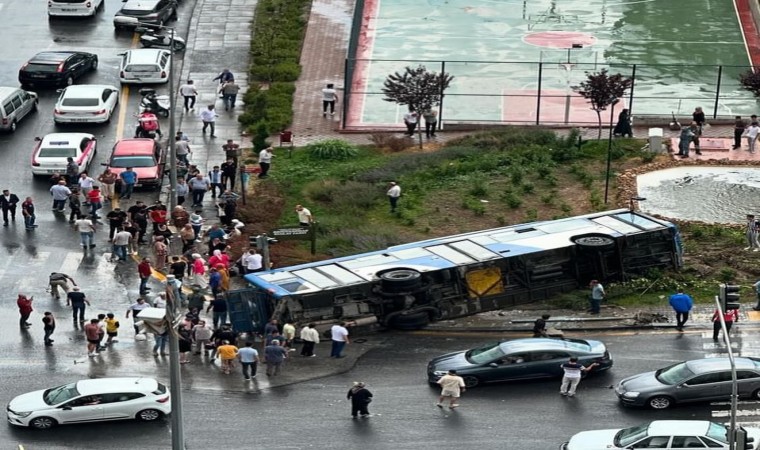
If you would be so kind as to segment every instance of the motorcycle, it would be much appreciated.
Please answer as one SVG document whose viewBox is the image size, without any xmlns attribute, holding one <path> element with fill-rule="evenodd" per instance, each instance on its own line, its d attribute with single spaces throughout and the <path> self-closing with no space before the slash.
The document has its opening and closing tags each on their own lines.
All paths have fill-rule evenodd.
<svg viewBox="0 0 760 450">
<path fill-rule="evenodd" d="M 148 111 L 164 117 L 168 117 L 170 113 L 170 99 L 168 95 L 156 95 L 156 91 L 154 89 L 146 88 L 140 88 L 139 93 L 142 97 L 139 104 L 140 111 Z"/>
<path fill-rule="evenodd" d="M 144 111 L 139 114 L 136 114 L 137 120 L 137 124 L 135 132 L 135 138 L 144 138 L 155 139 L 157 135 L 161 138 L 162 134 L 160 128 L 160 124 L 157 117 L 153 112 Z"/>
<path fill-rule="evenodd" d="M 138 28 L 137 33 L 143 33 L 140 37 L 140 42 L 143 47 L 148 48 L 157 48 L 170 49 L 177 53 L 185 50 L 186 44 L 184 39 L 175 35 L 173 41 L 173 50 L 172 47 L 172 40 L 171 35 L 168 35 L 145 28 Z"/>
</svg>

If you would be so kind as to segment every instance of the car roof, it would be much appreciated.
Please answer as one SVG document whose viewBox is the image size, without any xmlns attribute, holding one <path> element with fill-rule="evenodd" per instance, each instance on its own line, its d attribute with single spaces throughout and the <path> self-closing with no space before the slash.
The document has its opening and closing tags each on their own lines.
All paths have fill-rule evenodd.
<svg viewBox="0 0 760 450">
<path fill-rule="evenodd" d="M 0 98 L 2 98 L 11 94 L 22 89 L 15 87 L 8 87 L 0 86 Z"/>
<path fill-rule="evenodd" d="M 67 145 L 71 145 L 70 143 L 77 146 L 84 139 L 95 139 L 94 135 L 86 133 L 52 133 L 46 135 L 43 139 L 41 145 L 48 147 Z"/>
<path fill-rule="evenodd" d="M 689 369 L 696 374 L 720 370 L 724 370 L 730 368 L 730 362 L 728 358 L 706 358 L 702 359 L 686 361 L 686 364 Z M 756 360 L 751 358 L 741 357 L 737 357 L 735 360 L 736 369 L 757 369 Z"/>
<path fill-rule="evenodd" d="M 679 436 L 690 435 L 705 435 L 709 428 L 711 422 L 707 421 L 693 420 L 659 420 L 650 422 L 648 429 L 648 434 L 653 436 L 664 435 L 673 435 L 677 433 Z"/>
<path fill-rule="evenodd" d="M 579 351 L 584 350 L 578 347 L 584 345 L 586 351 L 590 351 L 591 347 L 586 340 L 575 339 L 569 340 L 565 339 L 543 338 L 524 338 L 505 341 L 500 343 L 500 349 L 506 353 L 522 352 L 542 350 L 558 350 L 556 351 L 569 350 Z"/>
<path fill-rule="evenodd" d="M 122 5 L 122 9 L 131 10 L 151 10 L 158 4 L 160 0 L 129 0 Z"/>
<path fill-rule="evenodd" d="M 73 94 L 80 95 L 89 95 L 100 96 L 103 90 L 108 89 L 119 91 L 117 87 L 110 85 L 83 84 L 81 85 L 72 85 L 65 88 L 65 95 L 68 96 Z"/>
<path fill-rule="evenodd" d="M 158 383 L 155 379 L 140 377 L 126 377 L 122 378 L 106 378 L 79 380 L 76 385 L 78 391 L 83 395 L 90 395 L 111 393 L 134 392 L 151 392 L 157 389 Z"/>
<path fill-rule="evenodd" d="M 82 52 L 70 51 L 44 51 L 46 52 L 41 52 L 32 57 L 28 62 L 35 63 L 59 63 L 66 60 L 72 56 L 79 54 L 86 55 L 88 56 L 92 54 Z"/>
<path fill-rule="evenodd" d="M 148 138 L 128 138 L 117 141 L 113 150 L 113 155 L 117 156 L 138 155 L 152 155 L 155 145 L 155 140 Z"/>
</svg>

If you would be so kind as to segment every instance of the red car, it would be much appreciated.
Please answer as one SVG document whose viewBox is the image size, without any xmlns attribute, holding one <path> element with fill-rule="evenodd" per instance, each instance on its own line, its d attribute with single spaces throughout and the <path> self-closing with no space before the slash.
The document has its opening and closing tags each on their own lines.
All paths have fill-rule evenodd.
<svg viewBox="0 0 760 450">
<path fill-rule="evenodd" d="M 117 176 L 127 168 L 130 167 L 137 173 L 137 182 L 135 187 L 148 187 L 152 189 L 160 189 L 165 169 L 165 159 L 163 150 L 155 140 L 146 138 L 130 138 L 120 140 L 115 144 L 109 161 L 106 165 Z"/>
</svg>

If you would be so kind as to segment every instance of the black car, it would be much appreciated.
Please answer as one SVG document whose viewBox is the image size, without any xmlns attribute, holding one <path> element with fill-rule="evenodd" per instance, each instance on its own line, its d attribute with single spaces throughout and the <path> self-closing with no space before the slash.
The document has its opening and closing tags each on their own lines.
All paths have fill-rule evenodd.
<svg viewBox="0 0 760 450">
<path fill-rule="evenodd" d="M 174 0 L 126 0 L 120 11 L 117 12 L 113 20 L 115 29 L 124 28 L 135 28 L 141 24 L 158 25 L 163 25 L 169 21 L 177 19 L 177 2 Z"/>
<path fill-rule="evenodd" d="M 40 86 L 68 86 L 74 84 L 75 80 L 90 71 L 96 70 L 98 65 L 98 56 L 92 53 L 69 51 L 45 51 L 37 54 L 19 69 L 19 81 L 23 87 Z"/>
</svg>

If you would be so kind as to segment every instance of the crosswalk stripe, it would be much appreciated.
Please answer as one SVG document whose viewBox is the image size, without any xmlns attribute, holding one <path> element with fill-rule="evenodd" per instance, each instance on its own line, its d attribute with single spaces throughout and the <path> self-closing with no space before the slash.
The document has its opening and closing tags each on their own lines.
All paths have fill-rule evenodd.
<svg viewBox="0 0 760 450">
<path fill-rule="evenodd" d="M 55 272 L 63 273 L 71 275 L 76 272 L 82 261 L 84 256 L 83 252 L 68 252 L 64 258 L 61 264 L 60 269 Z"/>
<path fill-rule="evenodd" d="M 741 409 L 737 409 L 736 413 L 737 417 L 750 416 L 760 416 L 760 409 L 745 410 Z M 712 412 L 712 417 L 729 417 L 732 411 L 729 410 L 716 410 Z"/>
</svg>

